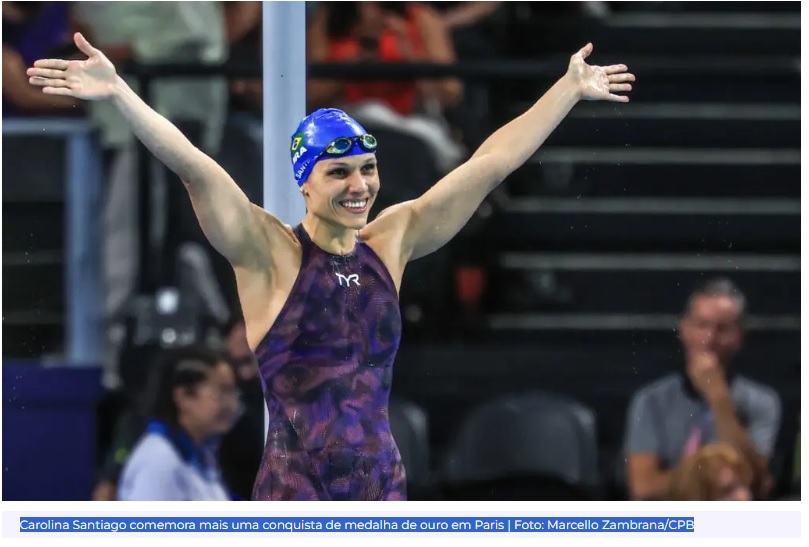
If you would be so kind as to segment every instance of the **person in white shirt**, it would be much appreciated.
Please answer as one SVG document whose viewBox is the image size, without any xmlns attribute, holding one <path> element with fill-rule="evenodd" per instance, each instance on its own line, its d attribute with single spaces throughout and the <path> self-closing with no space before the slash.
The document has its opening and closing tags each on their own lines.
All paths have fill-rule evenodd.
<svg viewBox="0 0 809 547">
<path fill-rule="evenodd" d="M 168 350 L 162 363 L 155 371 L 151 386 L 152 402 L 150 409 L 151 419 L 144 434 L 134 448 L 124 467 L 118 490 L 118 499 L 124 501 L 226 501 L 232 499 L 222 479 L 216 456 L 217 441 L 233 426 L 241 411 L 240 397 L 232 367 L 225 357 L 202 347 L 188 347 Z"/>
</svg>

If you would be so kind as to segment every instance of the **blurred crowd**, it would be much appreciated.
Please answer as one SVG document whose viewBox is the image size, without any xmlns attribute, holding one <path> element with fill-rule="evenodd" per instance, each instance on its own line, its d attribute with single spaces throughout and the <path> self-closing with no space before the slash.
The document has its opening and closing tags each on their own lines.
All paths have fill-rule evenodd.
<svg viewBox="0 0 809 547">
<path fill-rule="evenodd" d="M 108 318 L 120 318 L 104 383 L 113 395 L 102 406 L 98 462 L 99 474 L 94 500 L 196 500 L 249 499 L 264 443 L 264 405 L 259 372 L 244 335 L 231 275 L 221 258 L 209 254 L 187 204 L 168 229 L 178 265 L 162 283 L 177 289 L 140 302 L 136 285 L 138 227 L 135 200 L 136 157 L 131 132 L 109 105 L 44 94 L 28 84 L 25 69 L 41 57 L 81 57 L 71 40 L 72 32 L 80 31 L 124 72 L 130 63 L 259 63 L 261 56 L 261 2 L 3 2 L 3 116 L 74 116 L 87 118 L 101 130 L 104 161 L 105 307 Z M 721 279 L 701 286 L 686 304 L 678 332 L 685 351 L 683 369 L 642 389 L 634 396 L 626 422 L 623 471 L 629 496 L 635 499 L 720 500 L 768 499 L 774 484 L 768 467 L 781 421 L 781 404 L 773 389 L 736 374 L 730 364 L 744 344 L 745 297 L 730 280 Z M 467 90 L 459 79 L 359 83 L 309 79 L 306 91 L 308 111 L 329 105 L 345 109 L 397 153 L 384 158 L 386 191 L 377 207 L 414 197 L 463 160 L 478 142 L 485 112 L 476 89 Z M 417 62 L 448 63 L 496 58 L 502 54 L 502 2 L 307 2 L 307 57 L 310 62 Z M 151 105 L 182 127 L 199 146 L 222 161 L 253 200 L 261 199 L 261 169 L 244 170 L 243 154 L 261 155 L 262 80 L 210 77 L 156 82 L 151 91 Z M 142 323 L 159 324 L 167 316 L 173 325 L 188 323 L 193 334 L 187 338 L 142 334 Z M 581 2 L 576 7 L 582 17 L 608 17 L 609 2 Z M 411 294 L 432 294 L 429 283 L 421 283 Z M 197 324 L 198 309 L 210 319 L 203 329 Z M 171 185 L 171 192 L 183 193 L 180 185 Z"/>
<path fill-rule="evenodd" d="M 769 500 L 776 484 L 771 465 L 782 418 L 781 401 L 773 389 L 738 373 L 732 364 L 744 341 L 746 305 L 744 296 L 730 280 L 719 277 L 697 288 L 686 303 L 677 331 L 686 356 L 681 370 L 662 377 L 634 393 L 626 419 L 620 475 L 631 500 Z M 256 361 L 245 340 L 243 323 L 237 319 L 228 325 L 221 340 L 170 348 L 156 347 L 139 356 L 139 370 L 147 378 L 117 418 L 114 435 L 105 448 L 95 500 L 204 500 L 249 499 L 262 451 L 264 431 L 263 399 Z M 531 448 L 529 440 L 525 449 L 514 445 L 515 454 L 498 450 L 496 467 L 505 469 L 536 449 L 538 459 L 552 456 L 564 447 L 542 445 Z M 480 457 L 477 452 L 474 425 L 463 445 L 465 452 L 449 456 L 472 461 Z M 407 430 L 394 427 L 394 433 L 408 464 L 414 463 Z M 418 495 L 432 499 L 446 496 L 438 483 Z M 545 416 L 537 421 L 538 433 L 547 414 L 566 413 L 565 402 L 556 408 L 544 407 Z M 512 420 L 503 413 L 496 418 L 507 431 Z M 492 433 L 479 429 L 481 443 Z M 508 412 L 514 401 L 494 412 Z M 521 418 L 530 417 L 530 400 L 528 405 Z M 461 495 L 478 498 L 480 491 Z M 800 441 L 795 458 L 799 462 Z M 462 469 L 463 463 L 451 462 Z M 414 477 L 420 478 L 413 465 Z"/>
<path fill-rule="evenodd" d="M 184 63 L 261 65 L 261 2 L 197 2 L 4 2 L 3 7 L 3 116 L 83 117 L 100 130 L 103 153 L 105 306 L 108 317 L 120 313 L 137 291 L 139 238 L 145 231 L 137 211 L 139 158 L 132 134 L 121 116 L 106 102 L 83 103 L 68 97 L 47 96 L 28 84 L 25 69 L 40 57 L 82 58 L 71 38 L 79 30 L 96 47 L 102 49 L 135 90 L 142 93 L 139 79 L 127 71 L 133 65 Z M 378 152 L 385 167 L 385 191 L 379 195 L 374 214 L 392 204 L 416 197 L 465 158 L 494 129 L 485 88 L 464 85 L 458 78 L 359 82 L 309 79 L 306 90 L 308 112 L 327 105 L 344 109 L 386 144 Z M 561 11 L 588 17 L 607 17 L 609 2 L 551 3 L 545 8 L 520 2 L 510 9 L 500 2 L 306 2 L 308 62 L 383 63 L 419 62 L 451 64 L 457 61 L 491 60 L 507 56 L 508 44 L 504 38 L 509 18 Z M 262 82 L 260 78 L 227 79 L 220 76 L 159 79 L 150 84 L 148 102 L 230 172 L 252 201 L 262 202 Z M 193 240 L 207 247 L 180 189 L 168 183 L 162 203 L 175 214 L 151 212 L 158 225 L 163 222 L 164 263 L 173 262 L 181 245 Z M 412 302 L 408 317 L 420 318 L 448 304 L 430 297 L 447 274 L 409 288 Z M 482 297 L 480 288 L 453 281 L 451 306 L 460 302 L 468 309 L 478 308 Z M 488 202 L 452 245 L 457 256 L 472 255 L 466 234 L 479 229 L 491 212 Z M 228 267 L 214 256 L 212 266 L 229 302 L 236 300 Z M 434 269 L 447 267 L 442 255 L 413 266 Z M 457 272 L 459 279 L 480 278 L 480 268 L 470 273 L 468 263 Z M 166 173 L 155 170 L 150 177 L 165 180 Z"/>
</svg>

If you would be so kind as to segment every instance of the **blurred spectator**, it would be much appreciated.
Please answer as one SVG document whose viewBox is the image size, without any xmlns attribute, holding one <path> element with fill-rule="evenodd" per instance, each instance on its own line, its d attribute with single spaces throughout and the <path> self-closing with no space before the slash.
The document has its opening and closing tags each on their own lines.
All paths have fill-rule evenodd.
<svg viewBox="0 0 809 547">
<path fill-rule="evenodd" d="M 249 48 L 255 52 L 260 51 L 261 36 L 262 8 L 261 2 L 257 1 L 224 2 L 224 14 L 228 44 L 248 44 Z M 230 55 L 234 53 L 233 48 Z"/>
<path fill-rule="evenodd" d="M 264 442 L 264 400 L 256 359 L 247 342 L 243 319 L 236 317 L 224 326 L 224 343 L 209 340 L 209 347 L 223 347 L 234 372 L 238 389 L 242 396 L 243 412 L 231 430 L 222 437 L 217 453 L 223 479 L 233 494 L 240 498 L 249 499 L 262 454 Z M 144 402 L 155 395 L 149 391 L 155 387 L 151 384 L 143 385 L 139 377 L 151 378 L 155 373 L 155 368 L 161 365 L 163 349 L 157 344 L 148 344 L 144 346 L 127 349 L 123 357 L 127 369 L 137 371 L 138 378 L 129 378 L 124 384 L 126 400 L 122 411 L 116 417 L 112 441 L 105 450 L 97 484 L 92 499 L 98 501 L 111 501 L 116 499 L 116 492 L 122 469 L 148 424 L 149 414 Z"/>
<path fill-rule="evenodd" d="M 381 62 L 385 63 L 410 62 L 452 63 L 456 59 L 449 34 L 439 14 L 429 6 L 416 2 L 372 2 L 355 2 L 327 3 L 314 19 L 307 35 L 309 60 L 313 62 Z M 311 109 L 334 104 L 352 105 L 368 100 L 380 100 L 400 114 L 408 115 L 426 108 L 426 103 L 436 102 L 443 108 L 455 104 L 463 91 L 458 80 L 448 78 L 436 81 L 410 82 L 374 82 L 352 83 L 311 81 L 307 93 Z"/>
<path fill-rule="evenodd" d="M 488 2 L 480 1 L 474 1 L 470 2 L 430 2 L 438 9 L 445 7 L 443 15 L 443 20 L 446 27 L 452 31 L 459 28 L 472 27 L 479 25 L 497 11 L 502 3 L 497 1 Z M 438 4 L 443 5 L 439 8 Z"/>
<path fill-rule="evenodd" d="M 679 326 L 679 336 L 684 348 L 686 361 L 683 370 L 665 377 L 639 390 L 633 397 L 628 414 L 625 446 L 628 486 L 633 499 L 659 499 L 670 486 L 672 468 L 703 446 L 718 441 L 728 443 L 740 453 L 753 472 L 753 493 L 762 498 L 767 495 L 772 483 L 768 469 L 780 425 L 781 404 L 778 395 L 771 389 L 736 373 L 731 366 L 733 358 L 742 347 L 745 299 L 737 287 L 727 279 L 710 280 L 692 293 Z"/>
<path fill-rule="evenodd" d="M 252 63 L 259 66 L 262 56 L 262 7 L 261 2 L 246 1 L 224 2 L 224 14 L 227 33 L 227 38 L 230 50 L 229 55 L 230 60 L 243 64 Z M 240 110 L 261 111 L 263 106 L 262 78 L 250 78 L 232 80 L 230 88 L 233 105 Z"/>
<path fill-rule="evenodd" d="M 244 321 L 240 316 L 234 320 L 231 320 L 231 324 L 224 329 L 227 334 L 226 344 L 229 355 L 234 366 L 238 381 L 243 382 L 248 382 L 257 378 L 259 374 L 258 365 L 255 355 L 250 348 L 246 336 L 246 329 Z"/>
<path fill-rule="evenodd" d="M 230 430 L 240 413 L 240 399 L 232 367 L 223 356 L 204 347 L 188 347 L 166 351 L 162 364 L 155 370 L 150 391 L 153 395 L 146 432 L 138 441 L 124 467 L 118 491 L 119 499 L 125 501 L 194 501 L 231 499 L 221 478 L 215 454 L 221 436 Z"/>
<path fill-rule="evenodd" d="M 442 20 L 450 35 L 458 59 L 462 62 L 494 61 L 503 58 L 508 37 L 508 29 L 507 14 L 502 2 L 428 2 L 441 15 Z M 492 93 L 499 85 L 479 80 L 469 80 L 464 83 L 464 90 L 462 101 L 457 108 L 447 112 L 447 118 L 451 125 L 459 130 L 464 145 L 471 149 L 475 148 L 488 137 L 492 130 L 490 104 Z"/>
<path fill-rule="evenodd" d="M 729 444 L 716 444 L 703 447 L 693 454 L 682 460 L 672 473 L 669 488 L 665 498 L 670 501 L 752 501 L 751 489 L 753 478 L 752 469 L 746 460 Z"/>
<path fill-rule="evenodd" d="M 455 62 L 455 53 L 450 35 L 440 15 L 428 5 L 417 2 L 372 2 L 325 3 L 312 20 L 307 33 L 307 57 L 309 62 L 361 63 L 387 63 L 420 62 L 449 64 Z M 462 83 L 453 77 L 420 81 L 375 81 L 356 82 L 313 80 L 307 82 L 308 110 L 329 106 L 340 107 L 351 113 L 362 123 L 390 128 L 417 136 L 429 144 L 436 161 L 443 171 L 449 170 L 460 161 L 464 151 L 452 136 L 444 112 L 457 104 L 462 95 Z"/>
<path fill-rule="evenodd" d="M 72 2 L 75 26 L 115 64 L 118 71 L 136 91 L 142 92 L 137 82 L 126 74 L 127 64 L 184 63 L 217 64 L 225 60 L 228 51 L 222 2 L 151 2 Z M 96 101 L 89 104 L 90 118 L 100 129 L 105 155 L 108 184 L 103 221 L 103 264 L 106 317 L 114 317 L 122 313 L 136 293 L 139 267 L 139 239 L 147 227 L 139 227 L 137 191 L 138 157 L 131 130 L 123 117 L 109 101 Z M 185 131 L 194 143 L 213 156 L 218 152 L 227 112 L 227 80 L 220 75 L 206 78 L 171 78 L 153 82 L 148 100 L 150 105 Z M 167 170 L 155 168 L 150 179 L 155 190 L 151 219 L 152 236 L 164 243 L 171 234 L 172 242 L 193 240 L 200 230 L 186 199 L 176 199 L 174 195 L 185 192 L 178 181 L 166 181 Z M 113 388 L 112 374 L 105 374 L 106 387 Z M 170 216 L 166 211 L 175 201 L 180 203 Z M 159 283 L 171 283 L 162 278 Z M 113 354 L 116 348 L 107 348 Z"/>
<path fill-rule="evenodd" d="M 187 63 L 214 64 L 222 62 L 227 58 L 227 34 L 222 3 L 213 1 L 196 2 L 81 2 L 73 3 L 75 25 L 94 46 L 102 50 L 124 76 L 126 63 L 133 62 L 145 64 L 164 63 Z M 227 83 L 225 78 L 217 76 L 208 78 L 175 78 L 154 83 L 149 103 L 159 112 L 172 120 L 197 122 L 204 127 L 202 141 L 205 150 L 217 150 L 226 115 Z M 118 148 L 129 142 L 132 135 L 129 127 L 113 106 L 104 101 L 92 102 L 93 119 L 102 127 L 105 144 L 110 147 Z M 136 81 L 130 83 L 136 91 L 140 91 Z"/>
<path fill-rule="evenodd" d="M 105 455 L 99 475 L 91 497 L 92 501 L 117 501 L 118 485 L 123 468 L 129 458 L 134 447 L 143 434 L 148 419 L 140 409 L 126 408 L 120 416 L 116 424 L 111 445 Z"/>
<path fill-rule="evenodd" d="M 39 114 L 48 115 L 61 115 L 78 113 L 82 110 L 74 110 L 81 103 L 77 99 L 62 96 L 46 95 L 29 84 L 26 69 L 39 59 L 76 53 L 69 35 L 70 27 L 69 6 L 68 2 L 2 2 L 3 30 L 2 69 L 3 116 Z"/>
<path fill-rule="evenodd" d="M 227 350 L 235 370 L 244 406 L 244 412 L 231 431 L 224 436 L 219 451 L 219 460 L 225 482 L 236 497 L 243 499 L 251 499 L 253 486 L 263 454 L 265 433 L 264 410 L 266 405 L 256 359 L 247 342 L 244 320 L 240 317 L 232 322 L 227 334 Z"/>
<path fill-rule="evenodd" d="M 117 389 L 107 391 L 105 402 L 97 411 L 106 413 L 100 417 L 111 423 L 111 435 L 101 431 L 100 438 L 110 438 L 108 443 L 104 442 L 100 447 L 101 459 L 97 480 L 92 496 L 93 501 L 113 501 L 117 499 L 117 489 L 123 467 L 130 456 L 133 448 L 144 432 L 147 423 L 149 410 L 144 400 L 149 398 L 150 379 L 155 373 L 155 368 L 160 365 L 163 349 L 158 341 L 149 341 L 138 345 L 130 344 L 124 345 L 116 362 L 117 368 L 115 372 Z"/>
<path fill-rule="evenodd" d="M 500 56 L 502 48 L 501 42 L 505 37 L 503 32 L 506 27 L 498 17 L 503 14 L 501 9 L 503 2 L 495 1 L 490 2 L 478 1 L 468 2 L 428 2 L 441 15 L 444 25 L 451 36 L 456 53 L 460 60 L 468 60 L 489 59 Z"/>
</svg>

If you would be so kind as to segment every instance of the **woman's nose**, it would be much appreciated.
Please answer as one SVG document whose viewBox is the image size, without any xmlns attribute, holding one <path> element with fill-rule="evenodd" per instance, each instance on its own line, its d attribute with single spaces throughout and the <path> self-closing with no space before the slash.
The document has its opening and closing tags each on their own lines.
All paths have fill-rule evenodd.
<svg viewBox="0 0 809 547">
<path fill-rule="evenodd" d="M 364 193 L 367 191 L 368 187 L 367 181 L 365 179 L 360 173 L 356 173 L 347 179 L 348 181 L 348 188 L 350 192 L 355 193 Z"/>
</svg>

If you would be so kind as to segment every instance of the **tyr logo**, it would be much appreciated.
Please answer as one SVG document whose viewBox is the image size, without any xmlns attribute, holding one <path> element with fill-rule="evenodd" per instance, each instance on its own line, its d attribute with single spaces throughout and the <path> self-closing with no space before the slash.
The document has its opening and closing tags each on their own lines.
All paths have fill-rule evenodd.
<svg viewBox="0 0 809 547">
<path fill-rule="evenodd" d="M 360 286 L 358 274 L 353 274 L 346 276 L 340 273 L 336 273 L 338 280 L 338 284 L 342 287 L 345 283 L 345 286 L 349 286 L 353 280 L 356 286 Z"/>
</svg>

